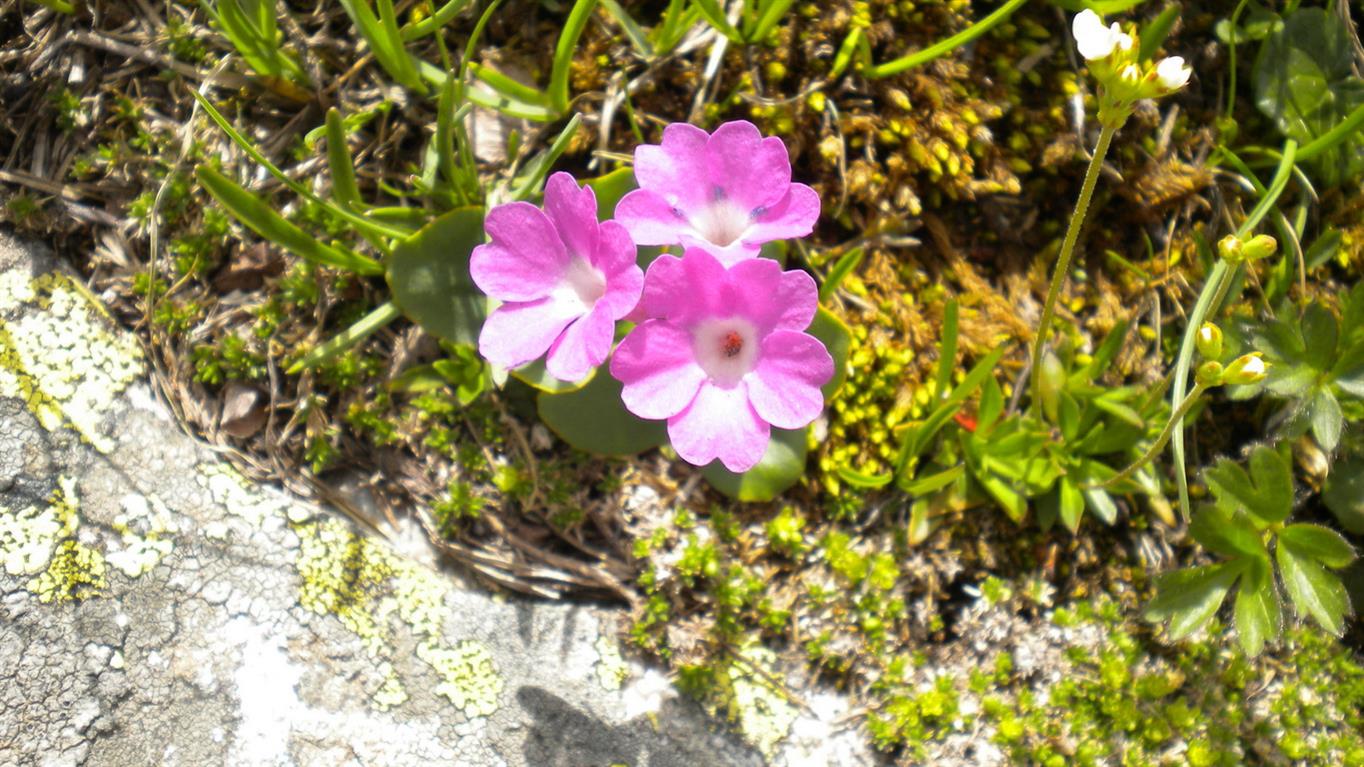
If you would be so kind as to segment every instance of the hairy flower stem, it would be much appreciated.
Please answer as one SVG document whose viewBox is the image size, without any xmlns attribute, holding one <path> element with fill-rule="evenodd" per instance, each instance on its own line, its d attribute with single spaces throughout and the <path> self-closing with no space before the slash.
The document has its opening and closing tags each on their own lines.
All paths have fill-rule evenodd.
<svg viewBox="0 0 1364 767">
<path fill-rule="evenodd" d="M 1031 402 L 1036 405 L 1042 367 L 1040 361 L 1048 337 L 1061 287 L 1070 268 L 1071 261 L 1099 175 L 1102 164 L 1118 126 L 1103 124 L 1099 138 L 1086 173 L 1078 200 L 1069 222 L 1047 296 L 1032 353 L 1031 380 L 1029 389 Z"/>
<path fill-rule="evenodd" d="M 1190 391 L 1170 418 L 1158 438 L 1141 457 L 1117 474 L 1106 481 L 1090 486 L 1094 488 L 1109 488 L 1129 478 L 1146 465 L 1156 458 L 1168 442 L 1188 412 L 1204 392 L 1208 389 L 1210 385 L 1200 382 Z"/>
</svg>

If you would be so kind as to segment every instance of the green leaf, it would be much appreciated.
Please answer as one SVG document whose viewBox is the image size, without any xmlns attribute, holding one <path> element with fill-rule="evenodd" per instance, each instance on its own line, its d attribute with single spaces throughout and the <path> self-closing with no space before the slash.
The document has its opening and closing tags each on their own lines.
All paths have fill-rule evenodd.
<svg viewBox="0 0 1364 767">
<path fill-rule="evenodd" d="M 892 481 L 893 477 L 890 473 L 876 475 L 860 472 L 846 466 L 837 466 L 836 471 L 840 478 L 850 485 L 862 489 L 878 489 L 887 485 Z"/>
<path fill-rule="evenodd" d="M 1239 641 L 1248 656 L 1255 657 L 1262 651 L 1265 644 L 1278 638 L 1282 629 L 1282 608 L 1267 557 L 1250 561 L 1240 580 L 1234 605 L 1234 615 Z"/>
<path fill-rule="evenodd" d="M 992 376 L 983 384 L 977 410 L 977 429 L 988 432 L 995 424 L 1004 411 L 1004 400 L 1001 387 Z"/>
<path fill-rule="evenodd" d="M 1339 443 L 1344 426 L 1344 415 L 1339 403 L 1328 387 L 1323 386 L 1317 389 L 1312 401 L 1311 429 L 1314 436 L 1321 447 L 1328 453 L 1333 452 Z"/>
<path fill-rule="evenodd" d="M 667 438 L 665 422 L 642 420 L 626 410 L 621 399 L 622 384 L 614 377 L 599 372 L 587 385 L 578 390 L 559 394 L 541 393 L 537 399 L 538 412 L 545 424 L 567 443 L 581 450 L 600 455 L 621 457 L 633 455 L 666 443 Z"/>
<path fill-rule="evenodd" d="M 207 165 L 201 165 L 196 170 L 196 177 L 201 185 L 236 218 L 264 238 L 315 264 L 330 266 L 364 275 L 376 275 L 383 272 L 383 267 L 377 262 L 365 256 L 325 245 L 275 212 L 273 208 L 258 197 Z"/>
<path fill-rule="evenodd" d="M 1342 242 L 1342 234 L 1340 230 L 1333 228 L 1328 228 L 1307 248 L 1303 255 L 1305 266 L 1309 271 L 1325 264 L 1336 256 Z"/>
<path fill-rule="evenodd" d="M 1287 546 L 1298 556 L 1314 559 L 1331 568 L 1338 569 L 1348 566 L 1356 557 L 1355 551 L 1340 534 L 1330 529 L 1316 524 L 1298 523 L 1286 527 L 1279 534 L 1279 542 L 1281 546 Z"/>
<path fill-rule="evenodd" d="M 354 172 L 353 162 L 349 152 L 343 120 L 338 110 L 332 108 L 327 111 L 325 124 L 327 140 L 327 154 L 332 183 L 333 195 L 338 203 L 353 209 L 359 202 L 359 193 Z"/>
<path fill-rule="evenodd" d="M 693 4 L 713 27 L 732 42 L 741 44 L 745 42 L 741 34 L 727 19 L 723 9 L 716 0 L 693 0 Z"/>
<path fill-rule="evenodd" d="M 1323 495 L 1324 502 L 1347 531 L 1357 535 L 1364 534 L 1364 459 L 1356 457 L 1337 463 L 1333 468 L 1326 483 Z"/>
<path fill-rule="evenodd" d="M 941 399 L 950 387 L 953 371 L 955 370 L 959 323 L 959 304 L 954 298 L 946 303 L 940 337 L 938 363 L 935 375 L 933 393 L 934 399 Z"/>
<path fill-rule="evenodd" d="M 1175 571 L 1159 576 L 1156 580 L 1157 593 L 1144 612 L 1146 619 L 1155 622 L 1169 622 L 1169 639 L 1176 641 L 1188 636 L 1211 620 L 1223 602 L 1231 586 L 1241 571 L 1242 564 L 1230 562 Z"/>
<path fill-rule="evenodd" d="M 1077 485 L 1067 477 L 1062 477 L 1056 484 L 1056 488 L 1042 499 L 1042 503 L 1051 503 L 1056 505 L 1057 515 L 1062 524 L 1072 533 L 1077 532 L 1085 507 L 1084 497 Z"/>
<path fill-rule="evenodd" d="M 1268 554 L 1259 534 L 1243 515 L 1231 515 L 1219 505 L 1205 504 L 1196 511 L 1190 523 L 1189 531 L 1194 540 L 1208 550 L 1229 558 L 1246 557 L 1267 559 Z"/>
<path fill-rule="evenodd" d="M 833 359 L 834 365 L 834 376 L 821 388 L 826 405 L 847 379 L 847 361 L 852 341 L 851 331 L 840 318 L 820 306 L 807 332 L 822 342 Z"/>
<path fill-rule="evenodd" d="M 584 388 L 601 371 L 595 368 L 585 377 L 581 381 L 571 382 L 561 381 L 548 373 L 545 357 L 541 358 L 515 369 L 508 371 L 511 376 L 537 390 L 554 394 L 575 391 Z"/>
<path fill-rule="evenodd" d="M 1139 36 L 1140 41 L 1139 60 L 1145 61 L 1153 58 L 1179 18 L 1181 11 L 1181 5 L 1173 4 L 1163 9 L 1158 16 L 1142 27 Z"/>
<path fill-rule="evenodd" d="M 835 293 L 842 282 L 862 261 L 865 251 L 864 247 L 858 246 L 849 250 L 838 259 L 828 273 L 819 289 L 819 300 L 822 302 L 826 301 Z"/>
<path fill-rule="evenodd" d="M 1313 559 L 1300 555 L 1291 546 L 1279 545 L 1276 554 L 1281 578 L 1299 614 L 1309 615 L 1325 630 L 1337 636 L 1343 631 L 1343 619 L 1349 608 L 1348 596 L 1339 578 L 1326 570 Z"/>
<path fill-rule="evenodd" d="M 1282 134 L 1305 144 L 1324 136 L 1364 103 L 1364 84 L 1352 71 L 1353 53 L 1349 36 L 1343 25 L 1325 8 L 1300 8 L 1285 19 L 1283 26 L 1271 32 L 1262 45 L 1254 66 L 1253 77 L 1257 107 L 1272 119 Z M 1358 175 L 1364 168 L 1364 140 L 1356 133 L 1316 156 L 1315 169 L 1328 187 Z"/>
<path fill-rule="evenodd" d="M 480 329 L 487 313 L 486 298 L 473 282 L 469 272 L 469 259 L 472 249 L 483 242 L 483 210 L 471 207 L 458 209 L 441 216 L 396 247 L 390 260 L 387 277 L 395 302 L 406 315 L 433 336 L 451 342 L 476 346 Z"/>
<path fill-rule="evenodd" d="M 570 103 L 569 92 L 569 79 L 573 58 L 578 41 L 591 18 L 596 5 L 596 0 L 576 0 L 560 34 L 554 53 L 548 93 L 552 107 L 561 114 L 567 111 Z"/>
<path fill-rule="evenodd" d="M 909 496 L 914 497 L 930 494 L 948 486 L 959 479 L 965 472 L 965 464 L 959 464 L 950 468 L 922 477 L 917 477 L 912 480 L 899 482 L 897 486 Z"/>
<path fill-rule="evenodd" d="M 597 214 L 599 221 L 605 221 L 612 218 L 617 204 L 623 196 L 637 187 L 633 169 L 628 167 L 624 167 L 600 176 L 586 180 L 584 184 L 593 190 L 597 204 Z"/>
<path fill-rule="evenodd" d="M 772 438 L 763 457 L 758 464 L 748 471 L 741 474 L 730 472 L 717 460 L 702 469 L 701 473 L 714 488 L 735 499 L 747 502 L 768 502 L 796 483 L 804 473 L 806 460 L 808 427 L 797 430 L 772 429 Z"/>
<path fill-rule="evenodd" d="M 1306 308 L 1301 322 L 1302 332 L 1306 350 L 1306 362 L 1318 371 L 1329 371 L 1335 361 L 1338 331 L 1337 321 L 1331 311 L 1319 304 L 1313 303 Z"/>
<path fill-rule="evenodd" d="M 390 323 L 401 314 L 391 301 L 379 306 L 348 328 L 310 351 L 287 369 L 287 374 L 294 374 L 330 361 L 345 351 L 353 347 L 373 333 Z"/>
<path fill-rule="evenodd" d="M 1269 446 L 1259 445 L 1251 454 L 1251 474 L 1232 460 L 1223 459 L 1205 473 L 1210 488 L 1219 499 L 1251 513 L 1264 525 L 1280 523 L 1292 512 L 1293 494 L 1291 469 L 1280 455 Z"/>
</svg>

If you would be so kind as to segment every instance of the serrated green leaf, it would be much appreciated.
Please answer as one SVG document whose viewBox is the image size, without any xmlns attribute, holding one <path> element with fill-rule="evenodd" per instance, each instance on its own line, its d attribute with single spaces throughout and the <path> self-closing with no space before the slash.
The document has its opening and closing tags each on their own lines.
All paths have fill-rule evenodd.
<svg viewBox="0 0 1364 767">
<path fill-rule="evenodd" d="M 1305 309 L 1301 324 L 1306 354 L 1306 362 L 1318 371 L 1328 371 L 1335 361 L 1338 330 L 1336 318 L 1328 309 L 1314 302 Z"/>
<path fill-rule="evenodd" d="M 1241 571 L 1240 563 L 1222 563 L 1176 571 L 1159 576 L 1156 580 L 1156 595 L 1144 611 L 1145 619 L 1156 622 L 1168 622 L 1169 639 L 1177 641 L 1187 636 L 1210 621 L 1223 602 L 1231 586 Z"/>
<path fill-rule="evenodd" d="M 1320 525 L 1305 523 L 1298 523 L 1285 527 L 1279 534 L 1278 539 L 1281 546 L 1288 546 L 1297 555 L 1317 560 L 1328 567 L 1335 569 L 1346 567 L 1355 559 L 1356 555 L 1352 546 L 1338 533 Z"/>
<path fill-rule="evenodd" d="M 1219 499 L 1249 512 L 1263 525 L 1275 524 L 1283 521 L 1292 512 L 1293 492 L 1291 469 L 1276 451 L 1264 445 L 1255 447 L 1250 459 L 1250 475 L 1239 464 L 1224 458 L 1205 473 L 1210 488 Z"/>
<path fill-rule="evenodd" d="M 808 427 L 797 430 L 772 429 L 772 438 L 760 462 L 750 470 L 741 474 L 730 472 L 717 460 L 702 469 L 702 474 L 713 487 L 731 497 L 744 502 L 768 502 L 796 483 L 805 472 Z"/>
<path fill-rule="evenodd" d="M 387 277 L 395 302 L 407 316 L 433 336 L 451 342 L 475 346 L 486 314 L 486 298 L 473 282 L 469 272 L 469 258 L 473 248 L 483 241 L 483 211 L 479 208 L 461 208 L 441 216 L 397 246 L 389 263 Z"/>
<path fill-rule="evenodd" d="M 1248 656 L 1255 657 L 1262 651 L 1265 644 L 1278 638 L 1282 629 L 1282 608 L 1269 563 L 1267 559 L 1251 561 L 1240 579 L 1234 605 L 1234 616 L 1240 644 Z"/>
<path fill-rule="evenodd" d="M 1219 505 L 1205 504 L 1195 512 L 1189 526 L 1190 535 L 1201 545 L 1208 550 L 1226 557 L 1269 558 L 1259 534 L 1244 515 L 1231 515 Z"/>
<path fill-rule="evenodd" d="M 1323 493 L 1323 500 L 1341 525 L 1348 531 L 1357 535 L 1364 534 L 1364 459 L 1351 458 L 1334 465 Z"/>
<path fill-rule="evenodd" d="M 1309 615 L 1325 630 L 1337 636 L 1342 632 L 1344 617 L 1349 609 L 1348 596 L 1339 578 L 1325 569 L 1313 559 L 1299 555 L 1289 546 L 1279 545 L 1276 552 L 1280 575 L 1298 613 L 1302 615 Z"/>
</svg>

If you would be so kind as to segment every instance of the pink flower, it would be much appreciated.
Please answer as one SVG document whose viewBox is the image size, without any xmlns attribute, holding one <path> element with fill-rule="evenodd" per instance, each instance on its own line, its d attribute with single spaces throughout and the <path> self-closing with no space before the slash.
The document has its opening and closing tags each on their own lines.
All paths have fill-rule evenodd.
<svg viewBox="0 0 1364 767">
<path fill-rule="evenodd" d="M 777 262 L 763 257 L 742 261 L 727 269 L 713 254 L 693 247 L 681 259 L 664 254 L 648 268 L 640 309 L 649 319 L 632 330 L 617 348 L 609 372 L 624 384 L 622 397 L 627 410 L 644 419 L 666 419 L 670 440 L 677 453 L 691 464 L 704 465 L 718 457 L 727 469 L 738 474 L 755 466 L 763 456 L 770 438 L 770 426 L 791 430 L 810 424 L 824 408 L 821 387 L 833 374 L 833 360 L 820 341 L 805 332 L 817 309 L 817 291 L 813 279 L 803 271 L 783 271 Z"/>
<path fill-rule="evenodd" d="M 763 138 L 756 127 L 745 120 L 721 124 L 712 135 L 690 124 L 674 123 L 665 128 L 661 145 L 642 145 L 635 149 L 634 172 L 640 188 L 623 196 L 614 214 L 638 244 L 701 247 L 713 253 L 726 267 L 757 255 L 763 243 L 809 235 L 819 215 L 820 201 L 816 192 L 805 184 L 791 183 L 791 169 L 786 149 L 780 137 Z"/>
<path fill-rule="evenodd" d="M 598 224 L 593 189 L 580 187 L 568 173 L 555 173 L 546 184 L 543 211 L 526 202 L 512 202 L 494 208 L 486 215 L 485 228 L 492 241 L 474 248 L 470 261 L 471 278 L 484 293 L 503 302 L 486 320 L 479 336 L 479 350 L 487 360 L 510 370 L 548 353 L 547 371 L 564 382 L 581 380 L 610 354 L 616 321 L 631 311 L 640 298 L 644 276 L 636 261 L 636 248 L 625 229 L 613 221 Z"/>
</svg>

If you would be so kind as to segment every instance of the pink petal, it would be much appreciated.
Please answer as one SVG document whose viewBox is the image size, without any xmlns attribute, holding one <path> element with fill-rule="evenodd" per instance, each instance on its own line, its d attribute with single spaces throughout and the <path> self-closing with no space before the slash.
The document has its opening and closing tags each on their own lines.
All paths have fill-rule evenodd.
<svg viewBox="0 0 1364 767">
<path fill-rule="evenodd" d="M 798 270 L 783 271 L 777 262 L 767 258 L 756 258 L 741 262 L 730 268 L 726 276 L 732 285 L 735 297 L 732 301 L 740 314 L 758 325 L 761 336 L 776 330 L 801 331 L 808 327 L 818 309 L 818 290 L 809 274 Z"/>
<path fill-rule="evenodd" d="M 620 223 L 628 232 L 637 245 L 671 245 L 679 243 L 682 232 L 690 230 L 690 223 L 660 194 L 652 190 L 640 188 L 627 193 L 619 202 L 616 208 L 614 220 Z"/>
<path fill-rule="evenodd" d="M 562 381 L 574 382 L 582 380 L 593 369 L 602 363 L 610 353 L 614 334 L 614 320 L 600 303 L 590 312 L 573 321 L 553 343 L 549 350 L 546 367 L 550 374 Z"/>
<path fill-rule="evenodd" d="M 559 172 L 552 175 L 546 183 L 544 198 L 544 213 L 553 224 L 570 255 L 577 255 L 589 262 L 596 246 L 598 234 L 597 207 L 594 193 L 591 187 L 580 187 L 569 173 Z"/>
<path fill-rule="evenodd" d="M 506 369 L 518 367 L 543 355 L 568 325 L 583 313 L 581 303 L 548 297 L 529 302 L 504 304 L 493 312 L 485 321 L 479 336 L 479 351 L 486 359 Z"/>
<path fill-rule="evenodd" d="M 727 197 L 749 211 L 775 204 L 783 198 L 791 181 L 791 171 L 789 159 L 784 143 L 777 137 L 763 138 L 755 125 L 746 121 L 732 121 L 719 126 L 712 135 L 706 147 L 707 173 L 710 183 L 722 189 Z"/>
<path fill-rule="evenodd" d="M 745 238 L 738 239 L 726 246 L 718 246 L 696 235 L 692 230 L 688 229 L 681 237 L 679 244 L 688 249 L 695 248 L 702 249 L 714 256 L 723 266 L 730 267 L 739 262 L 758 257 L 761 250 L 761 244 L 749 244 Z"/>
<path fill-rule="evenodd" d="M 486 216 L 484 226 L 493 242 L 475 247 L 470 258 L 470 273 L 476 285 L 486 294 L 503 301 L 524 302 L 542 298 L 557 286 L 568 260 L 568 255 L 552 223 L 538 208 L 526 202 L 512 202 L 493 208 Z"/>
<path fill-rule="evenodd" d="M 668 420 L 668 431 L 671 444 L 681 458 L 701 467 L 718 457 L 728 471 L 739 473 L 749 470 L 761 460 L 770 439 L 770 426 L 758 416 L 749 403 L 747 388 L 742 382 L 732 388 L 724 388 L 708 382 L 702 385 L 689 408 Z"/>
<path fill-rule="evenodd" d="M 785 197 L 765 210 L 750 227 L 743 237 L 744 242 L 757 245 L 771 241 L 804 237 L 811 233 L 820 213 L 821 202 L 818 194 L 811 188 L 803 184 L 793 183 L 788 187 L 789 191 Z"/>
<path fill-rule="evenodd" d="M 650 190 L 658 194 L 670 208 L 689 210 L 706 202 L 711 192 L 706 183 L 706 152 L 709 135 L 703 130 L 687 123 L 672 123 L 665 128 L 660 146 L 642 145 L 635 149 L 634 173 L 640 188 Z M 662 243 L 640 243 L 645 244 L 666 244 Z"/>
<path fill-rule="evenodd" d="M 650 264 L 646 273 L 642 292 L 635 314 L 642 319 L 665 318 L 677 313 L 678 305 L 686 300 L 686 276 L 682 266 L 682 259 L 669 254 L 662 254 Z"/>
<path fill-rule="evenodd" d="M 610 361 L 610 373 L 623 383 L 622 400 L 629 411 L 644 419 L 661 419 L 668 418 L 684 410 L 693 400 L 706 375 L 695 361 L 690 333 L 684 329 L 662 320 L 650 320 L 633 329 L 618 346 Z"/>
<path fill-rule="evenodd" d="M 811 335 L 788 331 L 776 331 L 763 340 L 758 365 L 746 380 L 751 404 L 761 418 L 777 428 L 794 429 L 804 427 L 820 415 L 824 405 L 821 387 L 833 376 L 833 360 L 822 343 Z"/>
<path fill-rule="evenodd" d="M 698 318 L 727 310 L 729 299 L 724 292 L 727 280 L 724 267 L 712 254 L 698 248 L 687 249 L 682 259 L 669 255 L 660 256 L 650 266 L 645 276 L 644 288 L 639 305 L 640 314 L 650 318 L 663 318 L 686 326 Z"/>
</svg>

